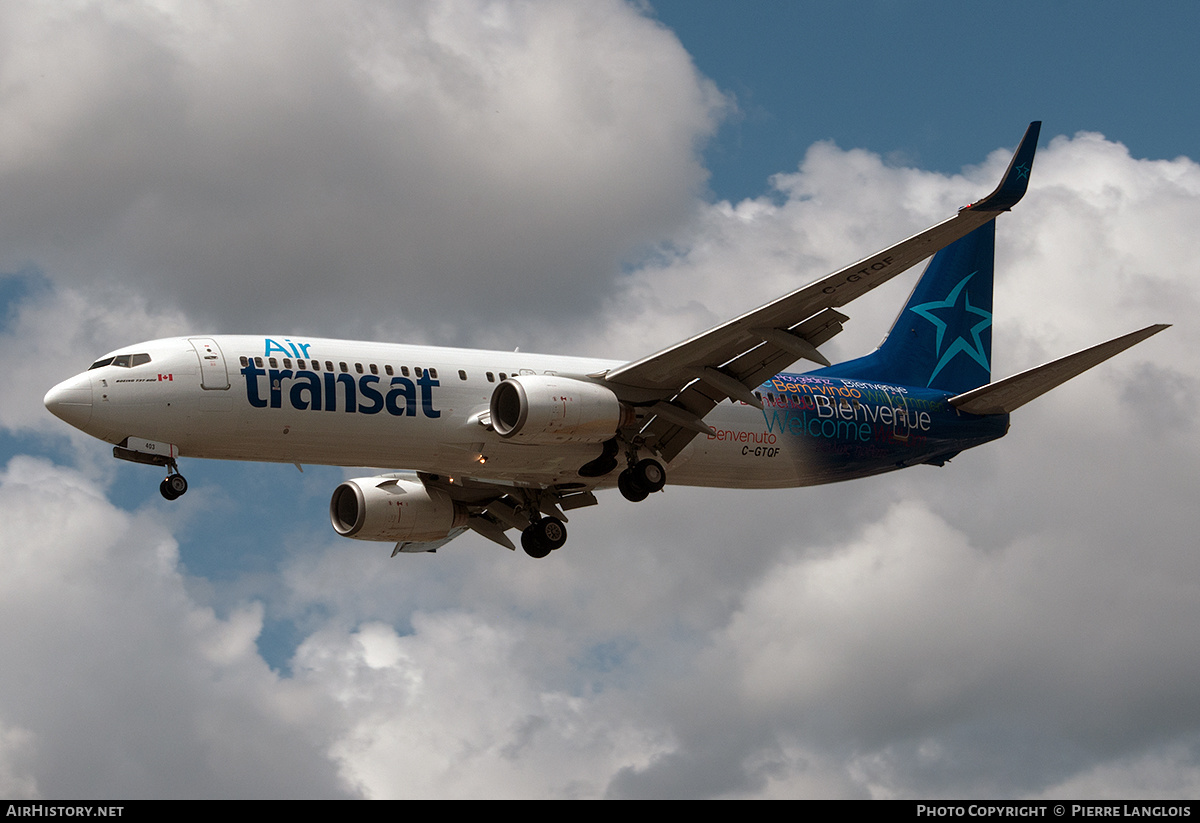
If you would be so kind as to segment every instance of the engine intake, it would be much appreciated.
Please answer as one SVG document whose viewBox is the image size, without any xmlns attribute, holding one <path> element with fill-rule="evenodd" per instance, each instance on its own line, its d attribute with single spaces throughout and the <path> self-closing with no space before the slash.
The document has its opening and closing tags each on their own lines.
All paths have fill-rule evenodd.
<svg viewBox="0 0 1200 823">
<path fill-rule="evenodd" d="M 552 444 L 571 442 L 600 443 L 611 439 L 620 427 L 634 423 L 634 410 L 621 403 L 615 394 L 605 386 L 581 380 L 553 375 L 520 375 L 503 380 L 493 392 L 489 408 L 491 422 L 496 432 L 502 437 L 525 443 Z"/>
<path fill-rule="evenodd" d="M 466 525 L 468 514 L 467 509 L 440 490 L 428 488 L 421 482 L 383 476 L 346 480 L 334 490 L 330 504 L 330 518 L 332 526 L 339 535 L 360 540 L 398 542 L 439 540 L 448 536 L 451 531 Z"/>
</svg>

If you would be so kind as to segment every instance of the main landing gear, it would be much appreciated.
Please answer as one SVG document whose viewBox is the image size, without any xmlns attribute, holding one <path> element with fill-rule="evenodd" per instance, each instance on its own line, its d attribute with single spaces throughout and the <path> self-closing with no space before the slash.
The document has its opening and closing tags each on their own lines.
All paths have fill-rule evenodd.
<svg viewBox="0 0 1200 823">
<path fill-rule="evenodd" d="M 650 458 L 645 458 L 633 464 L 618 475 L 618 487 L 622 495 L 632 502 L 639 502 L 645 499 L 652 493 L 659 491 L 665 486 L 666 474 L 664 467 L 657 460 Z"/>
<path fill-rule="evenodd" d="M 565 544 L 567 537 L 566 527 L 562 520 L 555 517 L 545 516 L 534 521 L 521 532 L 521 543 L 524 550 L 529 556 L 540 559 L 545 557 Z"/>
</svg>

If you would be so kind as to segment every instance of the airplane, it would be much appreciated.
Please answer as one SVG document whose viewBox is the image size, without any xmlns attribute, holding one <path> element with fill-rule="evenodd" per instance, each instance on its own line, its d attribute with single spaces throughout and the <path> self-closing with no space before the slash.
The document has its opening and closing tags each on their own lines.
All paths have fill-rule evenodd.
<svg viewBox="0 0 1200 823">
<path fill-rule="evenodd" d="M 516 529 L 527 555 L 543 558 L 566 543 L 566 511 L 597 504 L 596 491 L 614 487 L 635 503 L 671 484 L 731 488 L 787 488 L 843 481 L 916 465 L 943 465 L 960 452 L 1006 435 L 1010 411 L 1169 326 L 1155 324 L 1003 380 L 990 382 L 995 220 L 1026 193 L 1041 123 L 1030 124 L 996 190 L 941 223 L 752 311 L 639 360 L 625 361 L 271 335 L 189 336 L 138 343 L 106 354 L 85 371 L 51 388 L 43 402 L 61 420 L 114 446 L 113 457 L 168 469 L 160 494 L 173 501 L 188 490 L 177 463 L 181 457 L 390 468 L 398 471 L 347 480 L 333 490 L 328 516 L 337 535 L 361 540 L 395 542 L 394 552 L 432 552 L 469 530 L 515 551 L 507 530 Z M 885 339 L 872 354 L 835 365 L 817 350 L 849 320 L 838 309 L 932 255 L 932 259 Z M 801 359 L 821 366 L 804 374 L 782 371 Z"/>
</svg>

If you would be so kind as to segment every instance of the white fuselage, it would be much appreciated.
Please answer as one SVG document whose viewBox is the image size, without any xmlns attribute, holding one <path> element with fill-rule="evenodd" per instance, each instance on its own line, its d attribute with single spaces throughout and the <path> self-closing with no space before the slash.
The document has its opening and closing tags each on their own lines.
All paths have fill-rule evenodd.
<svg viewBox="0 0 1200 823">
<path fill-rule="evenodd" d="M 124 348 L 51 390 L 46 401 L 67 422 L 110 443 L 148 441 L 169 445 L 182 457 L 404 469 L 519 486 L 545 487 L 578 484 L 600 488 L 616 485 L 616 471 L 599 478 L 580 478 L 580 468 L 600 455 L 602 446 L 595 442 L 530 445 L 503 438 L 488 425 L 489 400 L 505 377 L 548 374 L 593 381 L 617 362 L 572 357 L 294 337 L 214 336 L 162 339 Z M 864 476 L 922 461 L 939 442 L 938 399 L 919 401 L 905 389 L 802 385 L 775 379 L 777 397 L 769 383 L 761 387 L 764 410 L 740 401 L 723 401 L 704 418 L 717 434 L 697 436 L 668 466 L 671 484 L 744 488 L 794 487 Z M 821 397 L 794 394 L 799 388 L 829 392 Z M 783 376 L 789 381 L 819 381 L 801 376 Z"/>
<path fill-rule="evenodd" d="M 619 363 L 586 358 L 294 337 L 216 336 L 156 340 L 127 347 L 111 354 L 149 355 L 149 361 L 133 366 L 108 364 L 90 369 L 51 390 L 53 397 L 75 397 L 73 425 L 113 444 L 131 437 L 175 445 L 181 457 L 397 468 L 532 485 L 579 482 L 578 468 L 600 454 L 597 444 L 526 445 L 507 441 L 481 422 L 497 384 L 507 376 L 547 373 L 586 379 Z M 784 439 L 764 431 L 764 413 L 746 404 L 725 401 L 706 418 L 722 435 L 719 439 L 700 436 L 670 465 L 673 484 L 766 487 L 794 486 L 804 482 L 794 460 L 781 460 Z M 615 485 L 615 475 L 598 485 Z"/>
</svg>

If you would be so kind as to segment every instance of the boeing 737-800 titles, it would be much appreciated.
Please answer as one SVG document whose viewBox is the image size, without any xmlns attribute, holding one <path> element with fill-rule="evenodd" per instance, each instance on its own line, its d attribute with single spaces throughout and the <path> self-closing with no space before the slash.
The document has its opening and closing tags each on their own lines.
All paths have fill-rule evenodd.
<svg viewBox="0 0 1200 823">
<path fill-rule="evenodd" d="M 541 558 L 566 542 L 565 511 L 598 503 L 594 491 L 616 485 L 626 499 L 639 502 L 668 483 L 710 487 L 781 488 L 847 480 L 919 464 L 941 465 L 961 451 L 1004 436 L 1013 409 L 1166 327 L 1153 325 L 1002 381 L 990 383 L 994 220 L 1022 199 L 1028 185 L 1040 124 L 1031 123 L 996 191 L 944 222 L 733 320 L 642 359 L 625 363 L 535 354 L 439 348 L 274 335 L 182 337 L 124 346 L 48 392 L 44 405 L 60 419 L 114 445 L 114 457 L 167 468 L 160 493 L 172 501 L 188 489 L 177 463 L 181 457 L 379 467 L 404 470 L 345 481 L 333 491 L 329 516 L 338 535 L 395 544 L 395 552 L 433 551 L 468 529 L 512 549 L 506 530 L 518 529 L 525 552 Z M 932 260 L 880 348 L 868 356 L 832 366 L 818 350 L 848 319 L 837 309 L 933 254 Z M 780 371 L 802 358 L 823 367 L 799 375 Z"/>
</svg>

